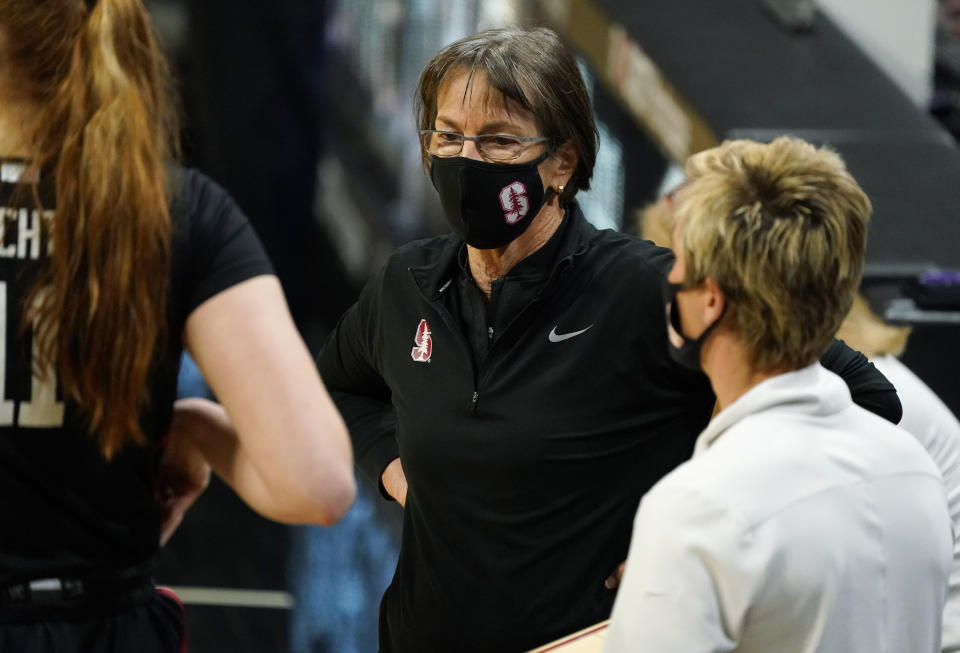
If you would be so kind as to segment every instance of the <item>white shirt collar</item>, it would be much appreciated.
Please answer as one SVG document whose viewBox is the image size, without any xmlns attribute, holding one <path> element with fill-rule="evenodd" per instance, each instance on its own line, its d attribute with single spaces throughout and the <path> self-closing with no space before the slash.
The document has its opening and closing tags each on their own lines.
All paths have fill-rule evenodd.
<svg viewBox="0 0 960 653">
<path fill-rule="evenodd" d="M 833 414 L 849 406 L 852 402 L 848 386 L 840 377 L 824 368 L 817 362 L 807 367 L 772 377 L 763 381 L 750 389 L 730 405 L 715 416 L 698 438 L 695 446 L 694 457 L 703 453 L 729 428 L 746 417 L 773 408 L 793 410 L 807 414 Z"/>
</svg>

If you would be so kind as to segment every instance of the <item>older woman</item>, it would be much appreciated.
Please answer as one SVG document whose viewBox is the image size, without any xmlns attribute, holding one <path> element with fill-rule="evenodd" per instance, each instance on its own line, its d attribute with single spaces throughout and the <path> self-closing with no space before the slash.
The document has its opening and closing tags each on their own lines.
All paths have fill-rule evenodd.
<svg viewBox="0 0 960 653">
<path fill-rule="evenodd" d="M 941 474 L 922 446 L 907 433 L 854 404 L 842 380 L 817 363 L 850 307 L 863 269 L 869 201 L 835 154 L 786 137 L 767 145 L 736 140 L 693 157 L 687 166 L 690 182 L 677 194 L 674 236 L 676 261 L 668 277 L 671 354 L 691 366 L 702 367 L 715 390 L 721 410 L 697 440 L 693 459 L 665 477 L 645 496 L 636 517 L 630 553 L 604 651 L 785 651 L 939 651 L 941 617 L 954 544 Z"/>
<path fill-rule="evenodd" d="M 321 372 L 351 429 L 358 462 L 366 475 L 405 506 L 401 551 L 395 577 L 381 604 L 381 651 L 521 651 L 609 616 L 615 593 L 604 581 L 625 557 L 631 518 L 644 491 L 690 455 L 695 436 L 707 421 L 715 401 L 705 377 L 671 361 L 662 324 L 662 282 L 673 258 L 670 251 L 614 231 L 598 231 L 585 220 L 574 197 L 588 187 L 598 143 L 589 99 L 574 58 L 550 30 L 511 28 L 484 32 L 449 45 L 428 64 L 420 79 L 417 110 L 424 159 L 453 233 L 402 247 L 370 282 L 330 338 L 319 359 Z"/>
</svg>

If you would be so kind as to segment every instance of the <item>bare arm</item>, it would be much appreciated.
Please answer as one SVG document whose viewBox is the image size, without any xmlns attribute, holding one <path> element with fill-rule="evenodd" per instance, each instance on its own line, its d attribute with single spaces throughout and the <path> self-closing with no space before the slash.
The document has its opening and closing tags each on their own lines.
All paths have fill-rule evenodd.
<svg viewBox="0 0 960 653">
<path fill-rule="evenodd" d="M 251 507 L 270 519 L 292 523 L 334 524 L 350 506 L 355 494 L 352 453 L 345 425 L 330 398 L 291 319 L 276 277 L 259 276 L 231 287 L 201 304 L 187 319 L 184 337 L 185 343 L 226 412 L 207 414 L 209 430 L 196 440 L 212 467 Z"/>
</svg>

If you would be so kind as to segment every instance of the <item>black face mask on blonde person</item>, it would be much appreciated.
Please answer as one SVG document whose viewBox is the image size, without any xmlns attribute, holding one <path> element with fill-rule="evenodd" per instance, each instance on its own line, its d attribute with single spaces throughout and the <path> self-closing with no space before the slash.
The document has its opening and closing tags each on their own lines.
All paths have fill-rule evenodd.
<svg viewBox="0 0 960 653">
<path fill-rule="evenodd" d="M 686 284 L 678 283 L 672 283 L 664 279 L 663 290 L 667 319 L 668 343 L 669 354 L 673 360 L 688 369 L 703 373 L 700 356 L 703 345 L 707 338 L 724 316 L 726 309 L 726 302 L 719 315 L 712 323 L 708 325 L 699 337 L 691 338 L 685 335 L 682 327 L 682 323 L 676 296 L 677 292 L 687 289 Z"/>
<path fill-rule="evenodd" d="M 545 153 L 530 162 L 518 164 L 493 163 L 461 157 L 444 157 L 430 156 L 430 178 L 439 195 L 444 214 L 452 230 L 472 247 L 479 249 L 493 249 L 506 246 L 524 232 L 549 198 L 552 189 L 545 190 L 537 168 L 549 155 Z"/>
</svg>

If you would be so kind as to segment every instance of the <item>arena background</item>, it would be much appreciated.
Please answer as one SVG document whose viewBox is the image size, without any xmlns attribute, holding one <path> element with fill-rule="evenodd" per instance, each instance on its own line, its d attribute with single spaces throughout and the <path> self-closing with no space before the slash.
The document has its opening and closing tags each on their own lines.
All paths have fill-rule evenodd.
<svg viewBox="0 0 960 653">
<path fill-rule="evenodd" d="M 936 22 L 936 0 L 749 0 L 627 1 L 605 0 L 201 0 L 147 2 L 181 81 L 185 119 L 183 142 L 188 163 L 210 174 L 236 197 L 266 244 L 305 340 L 315 349 L 367 277 L 397 244 L 445 230 L 436 196 L 421 167 L 412 112 L 412 93 L 421 67 L 443 45 L 480 29 L 509 23 L 546 24 L 559 32 L 577 53 L 594 98 L 602 142 L 591 191 L 580 196 L 585 215 L 600 226 L 634 231 L 637 211 L 672 185 L 683 157 L 732 136 L 767 140 L 786 132 L 838 149 L 875 204 L 863 290 L 876 311 L 890 321 L 915 326 L 904 360 L 958 413 L 960 398 L 955 369 L 960 343 L 960 286 L 953 272 L 960 269 L 960 154 L 950 130 L 960 125 L 960 67 L 952 34 Z M 365 485 L 345 521 L 332 529 L 284 527 L 258 518 L 216 480 L 160 557 L 156 580 L 176 587 L 187 604 L 192 653 L 375 651 L 377 603 L 395 564 L 400 508 L 382 501 Z M 204 394 L 204 385 L 188 363 L 182 377 L 184 394 Z"/>
</svg>

